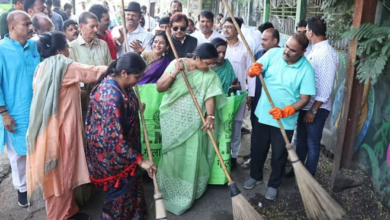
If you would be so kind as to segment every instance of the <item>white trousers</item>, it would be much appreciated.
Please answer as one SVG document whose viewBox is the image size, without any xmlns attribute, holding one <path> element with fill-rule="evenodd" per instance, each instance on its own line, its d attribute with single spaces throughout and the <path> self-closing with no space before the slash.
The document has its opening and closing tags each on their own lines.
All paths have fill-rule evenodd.
<svg viewBox="0 0 390 220">
<path fill-rule="evenodd" d="M 237 158 L 239 154 L 241 145 L 241 130 L 243 122 L 243 121 L 234 120 L 233 123 L 233 128 L 231 142 L 231 157 L 233 158 Z"/>
<path fill-rule="evenodd" d="M 26 180 L 26 155 L 22 156 L 17 154 L 13 147 L 12 141 L 7 131 L 7 140 L 6 142 L 8 155 L 10 162 L 12 173 L 12 178 L 14 187 L 20 191 L 18 192 L 25 192 L 27 191 Z"/>
</svg>

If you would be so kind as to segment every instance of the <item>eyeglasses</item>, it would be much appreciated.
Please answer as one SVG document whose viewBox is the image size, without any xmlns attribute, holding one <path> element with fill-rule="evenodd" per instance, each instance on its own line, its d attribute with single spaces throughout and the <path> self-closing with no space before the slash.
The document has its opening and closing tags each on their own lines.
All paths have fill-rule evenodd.
<svg viewBox="0 0 390 220">
<path fill-rule="evenodd" d="M 231 30 L 235 27 L 233 26 L 228 26 L 224 25 L 223 24 L 222 29 L 227 29 Z"/>
<path fill-rule="evenodd" d="M 172 31 L 178 31 L 179 29 L 183 32 L 186 31 L 187 27 L 181 27 L 175 26 L 171 28 L 174 30 Z"/>
</svg>

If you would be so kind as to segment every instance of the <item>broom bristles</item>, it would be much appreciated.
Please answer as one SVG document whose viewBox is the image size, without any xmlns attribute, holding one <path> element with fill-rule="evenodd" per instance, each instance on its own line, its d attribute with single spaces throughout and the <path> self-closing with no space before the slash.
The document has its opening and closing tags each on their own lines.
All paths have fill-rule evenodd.
<svg viewBox="0 0 390 220">
<path fill-rule="evenodd" d="M 244 197 L 241 193 L 237 195 L 232 197 L 233 217 L 234 220 L 264 220 L 264 219 L 253 207 Z"/>
<path fill-rule="evenodd" d="M 307 170 L 302 163 L 299 161 L 293 164 L 294 172 L 303 202 L 306 212 L 308 219 L 332 220 L 341 219 L 345 213 L 343 209 L 323 188 L 314 178 Z"/>
<path fill-rule="evenodd" d="M 162 195 L 161 193 L 156 193 L 154 196 L 156 208 L 156 219 L 163 220 L 163 219 L 167 219 L 167 215 L 166 211 L 165 206 Z"/>
</svg>

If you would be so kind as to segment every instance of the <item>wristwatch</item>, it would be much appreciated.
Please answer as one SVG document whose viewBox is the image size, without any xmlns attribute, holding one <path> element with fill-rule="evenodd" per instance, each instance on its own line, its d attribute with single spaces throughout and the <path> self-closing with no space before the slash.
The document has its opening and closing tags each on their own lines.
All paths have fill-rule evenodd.
<svg viewBox="0 0 390 220">
<path fill-rule="evenodd" d="M 317 113 L 317 111 L 313 109 L 310 109 L 310 112 L 314 115 L 318 114 Z"/>
</svg>

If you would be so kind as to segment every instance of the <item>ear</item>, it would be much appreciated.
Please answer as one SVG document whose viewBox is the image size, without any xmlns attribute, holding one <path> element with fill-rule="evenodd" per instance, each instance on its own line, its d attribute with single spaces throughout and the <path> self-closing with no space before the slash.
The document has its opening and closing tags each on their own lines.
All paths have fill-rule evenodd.
<svg viewBox="0 0 390 220">
<path fill-rule="evenodd" d="M 82 29 L 84 25 L 83 23 L 80 23 L 79 26 L 80 29 Z"/>
<path fill-rule="evenodd" d="M 195 60 L 198 62 L 201 62 L 200 56 L 196 56 Z"/>
</svg>

